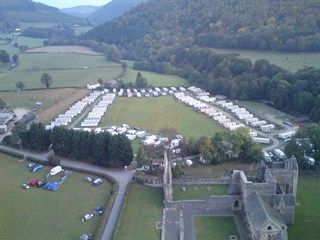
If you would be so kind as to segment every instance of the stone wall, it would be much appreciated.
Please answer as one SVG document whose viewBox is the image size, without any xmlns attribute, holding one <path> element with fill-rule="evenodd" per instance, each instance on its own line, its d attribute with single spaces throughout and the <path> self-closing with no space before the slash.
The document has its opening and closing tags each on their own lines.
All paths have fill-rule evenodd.
<svg viewBox="0 0 320 240">
<path fill-rule="evenodd" d="M 184 209 L 193 210 L 197 209 L 198 210 L 212 210 L 230 212 L 231 212 L 238 209 L 235 209 L 235 205 L 238 205 L 240 209 L 242 205 L 242 200 L 241 196 L 235 195 L 225 195 L 221 196 L 212 196 L 204 200 L 193 200 L 171 201 L 166 201 L 165 203 L 165 207 L 168 208 Z M 238 202 L 238 204 L 234 203 Z"/>
<path fill-rule="evenodd" d="M 231 177 L 228 177 L 224 178 L 196 178 L 198 179 L 190 178 L 183 178 L 173 179 L 172 183 L 176 185 L 218 185 L 222 184 L 221 185 L 225 184 L 226 185 L 231 183 L 232 178 Z"/>
</svg>

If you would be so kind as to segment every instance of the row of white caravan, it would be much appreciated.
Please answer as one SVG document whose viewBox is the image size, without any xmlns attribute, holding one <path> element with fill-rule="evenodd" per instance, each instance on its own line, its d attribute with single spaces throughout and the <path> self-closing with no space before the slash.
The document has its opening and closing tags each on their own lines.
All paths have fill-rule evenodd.
<svg viewBox="0 0 320 240">
<path fill-rule="evenodd" d="M 88 114 L 86 118 L 81 122 L 81 127 L 97 127 L 101 119 L 105 114 L 109 105 L 112 104 L 115 98 L 115 94 L 110 93 L 106 93 L 99 102 L 100 103 L 96 104 Z"/>
<path fill-rule="evenodd" d="M 154 146 L 156 147 L 164 144 L 168 144 L 170 149 L 175 151 L 174 152 L 174 153 L 178 153 L 181 151 L 179 150 L 177 151 L 178 146 L 179 148 L 180 143 L 183 139 L 184 138 L 180 135 L 178 135 L 168 143 L 169 141 L 170 140 L 166 137 L 162 137 L 155 135 L 149 135 L 145 137 L 145 139 L 141 142 L 146 146 Z"/>
<path fill-rule="evenodd" d="M 269 132 L 276 127 L 274 124 L 269 124 L 264 120 L 260 120 L 247 110 L 246 108 L 240 107 L 238 105 L 234 105 L 232 102 L 228 102 L 224 100 L 223 100 L 216 102 L 217 105 L 229 111 L 234 115 L 240 120 L 244 121 L 246 125 L 250 125 L 250 126 L 258 128 L 264 132 Z"/>
<path fill-rule="evenodd" d="M 112 89 L 112 92 L 118 96 L 123 97 L 121 96 L 134 97 L 140 98 L 143 97 L 150 97 L 165 96 L 168 94 L 169 94 L 173 95 L 176 91 L 180 91 L 183 92 L 187 90 L 183 87 L 154 87 L 156 88 L 138 89 L 120 89 L 119 92 L 116 88 Z"/>
<path fill-rule="evenodd" d="M 51 124 L 46 126 L 46 129 L 51 129 L 56 126 L 66 126 L 71 122 L 73 118 L 81 113 L 85 107 L 93 103 L 97 97 L 104 93 L 100 91 L 96 91 L 89 94 L 89 95 L 78 101 L 73 105 L 63 114 L 60 114 L 50 123 Z"/>
<path fill-rule="evenodd" d="M 191 106 L 196 110 L 207 115 L 209 117 L 231 131 L 233 131 L 239 128 L 244 126 L 243 124 L 239 124 L 226 117 L 223 112 L 219 111 L 218 109 L 211 105 L 205 102 L 199 100 L 200 99 L 204 99 L 208 102 L 214 102 L 213 98 L 209 98 L 206 94 L 206 97 L 202 96 L 198 96 L 198 99 L 196 99 L 192 96 L 186 95 L 182 92 L 178 92 L 180 93 L 175 93 L 174 96 L 179 102 L 183 102 L 185 104 L 189 106 Z"/>
</svg>

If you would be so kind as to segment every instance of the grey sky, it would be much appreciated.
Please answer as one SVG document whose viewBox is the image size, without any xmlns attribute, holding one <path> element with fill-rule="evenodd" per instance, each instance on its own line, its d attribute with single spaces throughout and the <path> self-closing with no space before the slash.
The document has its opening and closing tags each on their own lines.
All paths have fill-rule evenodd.
<svg viewBox="0 0 320 240">
<path fill-rule="evenodd" d="M 59 8 L 66 8 L 83 5 L 88 5 L 97 6 L 104 5 L 111 1 L 112 0 L 32 0 L 35 2 L 40 2 L 50 6 L 53 6 Z"/>
</svg>

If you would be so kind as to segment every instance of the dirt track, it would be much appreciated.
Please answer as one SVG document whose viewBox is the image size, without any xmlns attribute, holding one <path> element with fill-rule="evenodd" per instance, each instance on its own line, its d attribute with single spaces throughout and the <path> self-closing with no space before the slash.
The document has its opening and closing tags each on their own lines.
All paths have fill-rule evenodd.
<svg viewBox="0 0 320 240">
<path fill-rule="evenodd" d="M 36 119 L 42 122 L 46 122 L 51 120 L 56 116 L 64 111 L 71 105 L 88 94 L 89 92 L 88 90 L 84 89 L 79 89 L 78 91 L 59 102 L 51 107 L 47 109 L 38 115 L 37 115 Z"/>
</svg>

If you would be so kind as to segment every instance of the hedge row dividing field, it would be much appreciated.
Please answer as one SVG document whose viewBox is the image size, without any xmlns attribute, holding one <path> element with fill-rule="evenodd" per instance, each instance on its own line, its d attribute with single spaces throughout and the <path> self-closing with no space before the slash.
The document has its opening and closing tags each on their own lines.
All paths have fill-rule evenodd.
<svg viewBox="0 0 320 240">
<path fill-rule="evenodd" d="M 110 196 L 110 191 L 112 187 L 111 183 L 105 180 L 103 184 L 97 187 L 93 187 L 82 179 L 86 176 L 95 176 L 77 172 L 73 172 L 73 175 L 66 179 L 57 192 L 48 191 L 35 187 L 31 187 L 27 191 L 20 186 L 33 177 L 43 181 L 50 170 L 47 166 L 35 173 L 31 173 L 27 167 L 28 161 L 17 159 L 1 153 L 0 160 L 0 239 L 32 239 L 36 240 L 49 239 L 78 239 L 82 233 L 94 233 L 99 224 L 101 217 L 97 216 L 82 224 L 81 217 L 85 214 L 93 211 L 97 205 L 105 206 Z M 49 180 L 60 180 L 62 176 L 61 172 L 60 174 Z"/>
</svg>

